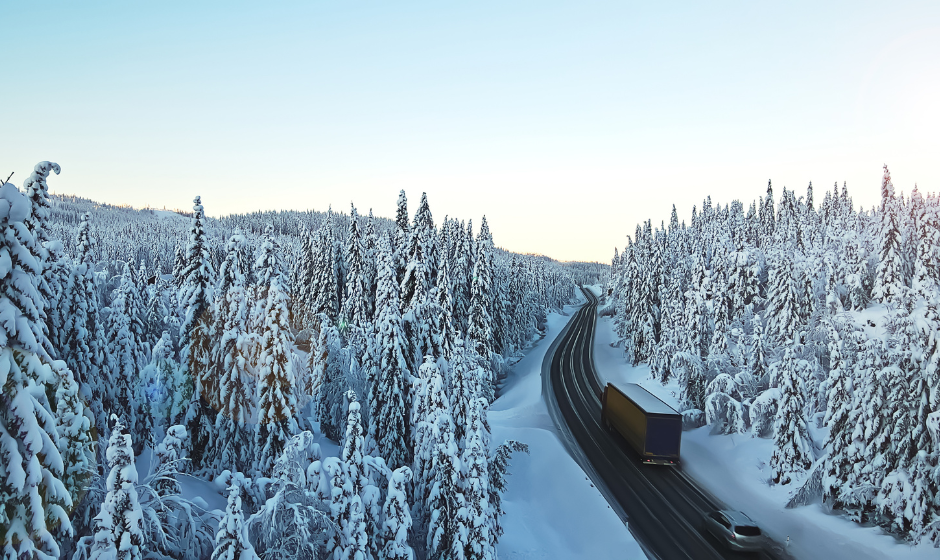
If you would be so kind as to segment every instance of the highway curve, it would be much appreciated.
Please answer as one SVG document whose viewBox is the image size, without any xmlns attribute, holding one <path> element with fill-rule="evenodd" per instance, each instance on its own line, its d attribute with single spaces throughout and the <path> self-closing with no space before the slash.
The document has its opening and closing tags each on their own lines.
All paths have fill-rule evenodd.
<svg viewBox="0 0 940 560">
<path fill-rule="evenodd" d="M 588 290 L 583 290 L 588 299 L 556 339 L 547 353 L 542 367 L 543 391 L 555 424 L 569 450 L 628 526 L 649 557 L 661 559 L 787 558 L 780 545 L 769 541 L 767 548 L 773 550 L 755 554 L 736 553 L 727 550 L 702 528 L 702 518 L 705 512 L 725 508 L 723 504 L 702 490 L 677 467 L 643 465 L 634 451 L 616 432 L 609 432 L 601 426 L 601 388 L 593 361 L 593 342 L 596 323 L 597 297 Z"/>
</svg>

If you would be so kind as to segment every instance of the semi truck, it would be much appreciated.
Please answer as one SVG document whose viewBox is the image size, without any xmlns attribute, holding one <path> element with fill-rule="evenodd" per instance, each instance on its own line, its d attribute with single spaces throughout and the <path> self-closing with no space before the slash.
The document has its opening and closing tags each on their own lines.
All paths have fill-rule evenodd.
<svg viewBox="0 0 940 560">
<path fill-rule="evenodd" d="M 610 430 L 614 430 L 620 434 L 640 456 L 642 462 L 646 464 L 677 465 L 679 460 L 682 426 L 682 418 L 679 413 L 638 384 L 622 384 L 618 386 L 608 382 L 604 390 L 602 400 L 602 423 Z"/>
</svg>

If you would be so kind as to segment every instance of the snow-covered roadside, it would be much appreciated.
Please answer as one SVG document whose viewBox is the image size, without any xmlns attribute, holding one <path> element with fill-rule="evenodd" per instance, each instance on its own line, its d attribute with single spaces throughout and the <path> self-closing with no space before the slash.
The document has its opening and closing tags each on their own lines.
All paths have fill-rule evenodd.
<svg viewBox="0 0 940 560">
<path fill-rule="evenodd" d="M 733 508 L 745 511 L 772 537 L 783 544 L 790 540 L 788 550 L 795 558 L 851 558 L 855 560 L 882 559 L 899 559 L 916 560 L 939 557 L 937 550 L 928 546 L 913 547 L 897 540 L 876 527 L 863 527 L 839 516 L 825 513 L 821 505 L 812 505 L 788 510 L 784 506 L 795 488 L 767 484 L 770 477 L 769 459 L 773 449 L 773 441 L 742 435 L 710 435 L 708 426 L 683 433 L 681 451 L 683 470 L 716 497 Z M 598 319 L 594 351 L 596 368 L 602 382 L 638 383 L 668 404 L 677 408 L 680 389 L 674 381 L 665 386 L 650 377 L 650 370 L 646 363 L 634 368 L 624 360 L 621 348 L 610 347 L 615 338 L 610 317 Z"/>
<path fill-rule="evenodd" d="M 530 454 L 515 454 L 511 463 L 507 490 L 503 499 L 505 532 L 498 546 L 499 557 L 504 559 L 577 558 L 645 558 L 644 554 L 624 524 L 566 450 L 555 429 L 542 394 L 541 366 L 546 351 L 578 307 L 566 306 L 565 315 L 551 314 L 548 319 L 548 333 L 513 369 L 507 380 L 500 397 L 492 404 L 488 416 L 494 445 L 511 438 L 529 445 Z"/>
</svg>

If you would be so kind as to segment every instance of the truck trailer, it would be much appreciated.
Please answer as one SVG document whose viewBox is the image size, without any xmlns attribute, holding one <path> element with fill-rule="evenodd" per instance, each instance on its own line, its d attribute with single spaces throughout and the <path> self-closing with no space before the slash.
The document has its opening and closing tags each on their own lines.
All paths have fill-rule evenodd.
<svg viewBox="0 0 940 560">
<path fill-rule="evenodd" d="M 602 401 L 602 421 L 607 428 L 615 430 L 632 446 L 639 455 L 644 464 L 677 465 L 679 461 L 682 425 L 682 418 L 680 414 L 638 384 L 624 384 L 618 387 L 609 382 L 604 389 Z"/>
</svg>

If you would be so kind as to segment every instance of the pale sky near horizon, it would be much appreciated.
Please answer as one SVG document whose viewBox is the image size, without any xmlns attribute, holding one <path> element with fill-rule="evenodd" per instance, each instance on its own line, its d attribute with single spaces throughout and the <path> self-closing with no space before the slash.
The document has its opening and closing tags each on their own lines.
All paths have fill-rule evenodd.
<svg viewBox="0 0 940 560">
<path fill-rule="evenodd" d="M 821 201 L 822 191 L 846 180 L 855 201 L 869 207 L 877 201 L 882 164 L 889 164 L 897 191 L 940 191 L 940 2 L 677 2 L 673 3 L 517 1 L 431 2 L 57 2 L 0 0 L 0 181 L 12 171 L 19 186 L 39 160 L 57 161 L 63 173 L 50 179 L 51 190 L 116 204 L 188 209 L 197 193 L 211 216 L 265 209 L 348 209 L 352 200 L 361 211 L 393 218 L 399 189 L 406 189 L 412 214 L 424 190 L 437 224 L 447 215 L 475 222 L 485 213 L 497 244 L 512 251 L 542 253 L 561 260 L 608 260 L 641 220 L 667 221 L 673 202 L 684 220 L 707 194 L 718 204 L 761 197 L 770 178 L 778 198 L 784 185 L 802 194 L 811 180 Z"/>
</svg>

